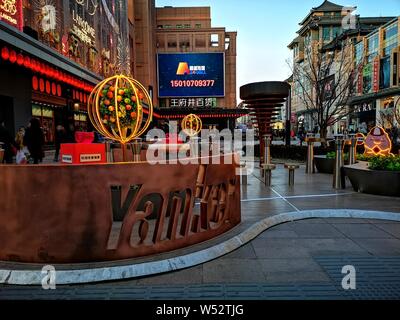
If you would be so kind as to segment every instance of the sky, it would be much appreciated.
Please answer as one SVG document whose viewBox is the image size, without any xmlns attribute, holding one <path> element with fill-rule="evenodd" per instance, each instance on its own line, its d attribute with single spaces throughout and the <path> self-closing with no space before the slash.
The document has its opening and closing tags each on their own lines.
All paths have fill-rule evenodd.
<svg viewBox="0 0 400 320">
<path fill-rule="evenodd" d="M 238 31 L 237 46 L 237 83 L 238 87 L 251 82 L 266 81 L 281 81 L 287 79 L 290 75 L 290 69 L 286 61 L 290 58 L 290 52 L 287 47 L 296 36 L 296 32 L 299 28 L 299 23 L 309 12 L 311 8 L 319 6 L 324 0 L 156 0 L 156 5 L 160 7 L 165 6 L 211 6 L 212 27 L 226 27 L 228 31 Z M 333 0 L 333 2 L 343 6 L 358 6 L 355 13 L 363 17 L 372 16 L 400 16 L 400 0 Z"/>
</svg>

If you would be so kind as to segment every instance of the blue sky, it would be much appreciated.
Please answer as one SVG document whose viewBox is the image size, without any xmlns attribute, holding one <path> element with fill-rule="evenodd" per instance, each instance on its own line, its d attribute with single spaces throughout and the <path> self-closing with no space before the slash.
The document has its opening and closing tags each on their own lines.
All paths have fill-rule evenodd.
<svg viewBox="0 0 400 320">
<path fill-rule="evenodd" d="M 307 15 L 312 7 L 319 6 L 324 0 L 199 0 L 156 0 L 156 6 L 211 6 L 212 27 L 226 27 L 228 31 L 238 31 L 237 81 L 238 87 L 249 82 L 281 80 L 285 80 L 291 73 L 285 61 L 291 56 L 287 46 L 294 38 L 299 27 L 298 23 Z M 357 6 L 356 14 L 363 16 L 400 16 L 400 0 L 341 0 L 332 2 L 345 6 Z"/>
</svg>

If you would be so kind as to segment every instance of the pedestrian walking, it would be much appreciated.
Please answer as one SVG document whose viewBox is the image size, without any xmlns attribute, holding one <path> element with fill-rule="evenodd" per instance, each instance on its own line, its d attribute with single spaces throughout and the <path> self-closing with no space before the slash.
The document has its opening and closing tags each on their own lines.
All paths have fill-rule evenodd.
<svg viewBox="0 0 400 320">
<path fill-rule="evenodd" d="M 13 163 L 13 157 L 16 155 L 17 151 L 17 147 L 15 142 L 12 136 L 9 132 L 5 127 L 4 122 L 0 122 L 0 142 L 3 146 L 4 152 L 3 162 L 8 164 Z"/>
<path fill-rule="evenodd" d="M 43 132 L 40 126 L 40 122 L 37 118 L 32 118 L 25 133 L 24 139 L 24 143 L 27 147 L 34 164 L 38 164 L 38 163 L 43 161 L 44 155 L 44 144 L 45 140 Z"/>
<path fill-rule="evenodd" d="M 55 140 L 55 153 L 54 162 L 58 162 L 59 160 L 59 155 L 61 144 L 66 143 L 67 141 L 67 137 L 65 128 L 61 125 L 59 125 L 56 127 Z"/>
</svg>

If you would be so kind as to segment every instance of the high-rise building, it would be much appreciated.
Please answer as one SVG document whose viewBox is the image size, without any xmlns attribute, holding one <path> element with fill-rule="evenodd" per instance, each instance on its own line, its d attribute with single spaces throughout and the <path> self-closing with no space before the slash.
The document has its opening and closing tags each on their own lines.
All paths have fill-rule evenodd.
<svg viewBox="0 0 400 320">
<path fill-rule="evenodd" d="M 233 128 L 236 118 L 244 113 L 237 111 L 236 82 L 236 32 L 228 32 L 224 27 L 212 27 L 210 7 L 168 7 L 156 8 L 153 0 L 134 0 L 129 5 L 129 18 L 133 26 L 131 30 L 131 41 L 134 45 L 132 57 L 132 74 L 148 88 L 152 95 L 155 108 L 155 120 L 179 120 L 189 113 L 198 114 L 202 119 L 204 126 L 214 126 L 220 129 L 228 127 Z"/>
</svg>

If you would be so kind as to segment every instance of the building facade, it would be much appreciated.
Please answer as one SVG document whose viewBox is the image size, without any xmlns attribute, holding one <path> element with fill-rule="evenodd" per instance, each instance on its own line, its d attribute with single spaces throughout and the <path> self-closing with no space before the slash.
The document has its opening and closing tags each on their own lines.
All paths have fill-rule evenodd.
<svg viewBox="0 0 400 320">
<path fill-rule="evenodd" d="M 379 125 L 384 127 L 389 130 L 400 125 L 396 120 L 395 114 L 395 110 L 398 109 L 397 113 L 400 114 L 400 69 L 399 65 L 400 59 L 400 17 L 397 17 L 365 36 L 355 44 L 355 62 L 360 61 L 362 65 L 362 73 L 358 80 L 355 96 L 350 103 L 355 112 L 350 119 L 350 125 L 356 127 L 369 128 L 375 125 Z"/>
<path fill-rule="evenodd" d="M 124 72 L 130 60 L 126 1 L 107 0 L 103 1 L 81 0 L 0 0 L 0 46 L 1 50 L 0 69 L 0 121 L 4 121 L 7 129 L 13 134 L 21 126 L 26 126 L 31 117 L 37 117 L 41 122 L 47 144 L 54 144 L 56 125 L 62 125 L 72 133 L 76 130 L 90 130 L 86 109 L 87 98 L 93 87 L 100 80 L 117 72 Z"/>
<path fill-rule="evenodd" d="M 317 103 L 306 104 L 304 97 L 306 92 L 307 99 L 315 101 L 317 97 L 316 83 L 322 81 L 339 92 L 341 86 L 340 81 L 348 82 L 348 78 L 353 74 L 357 64 L 353 63 L 357 48 L 354 46 L 366 35 L 392 20 L 395 17 L 362 17 L 351 14 L 357 7 L 345 7 L 325 0 L 319 7 L 312 8 L 310 12 L 300 23 L 300 28 L 297 36 L 288 47 L 293 51 L 293 70 L 311 70 L 323 66 L 322 62 L 315 60 L 328 56 L 332 56 L 332 64 L 324 79 L 310 79 L 298 80 L 295 73 L 291 83 L 292 88 L 291 99 L 292 110 L 290 118 L 295 130 L 310 131 L 316 131 L 317 124 L 315 111 L 308 105 L 316 105 Z M 347 98 L 344 106 L 332 104 L 327 112 L 334 110 L 338 113 L 332 113 L 332 124 L 328 129 L 328 136 L 334 134 L 341 133 L 346 130 L 356 129 L 356 124 L 351 125 L 351 107 Z M 337 102 L 343 104 L 342 100 Z"/>
<path fill-rule="evenodd" d="M 236 89 L 236 32 L 228 32 L 224 27 L 213 27 L 211 21 L 211 7 L 164 7 L 156 9 L 156 41 L 157 65 L 158 97 L 157 101 L 160 112 L 166 116 L 171 116 L 179 119 L 189 113 L 195 113 L 201 116 L 204 125 L 221 129 L 227 127 L 233 128 L 236 119 L 239 115 L 236 111 L 237 104 Z M 178 67 L 188 68 L 179 75 Z"/>
</svg>

